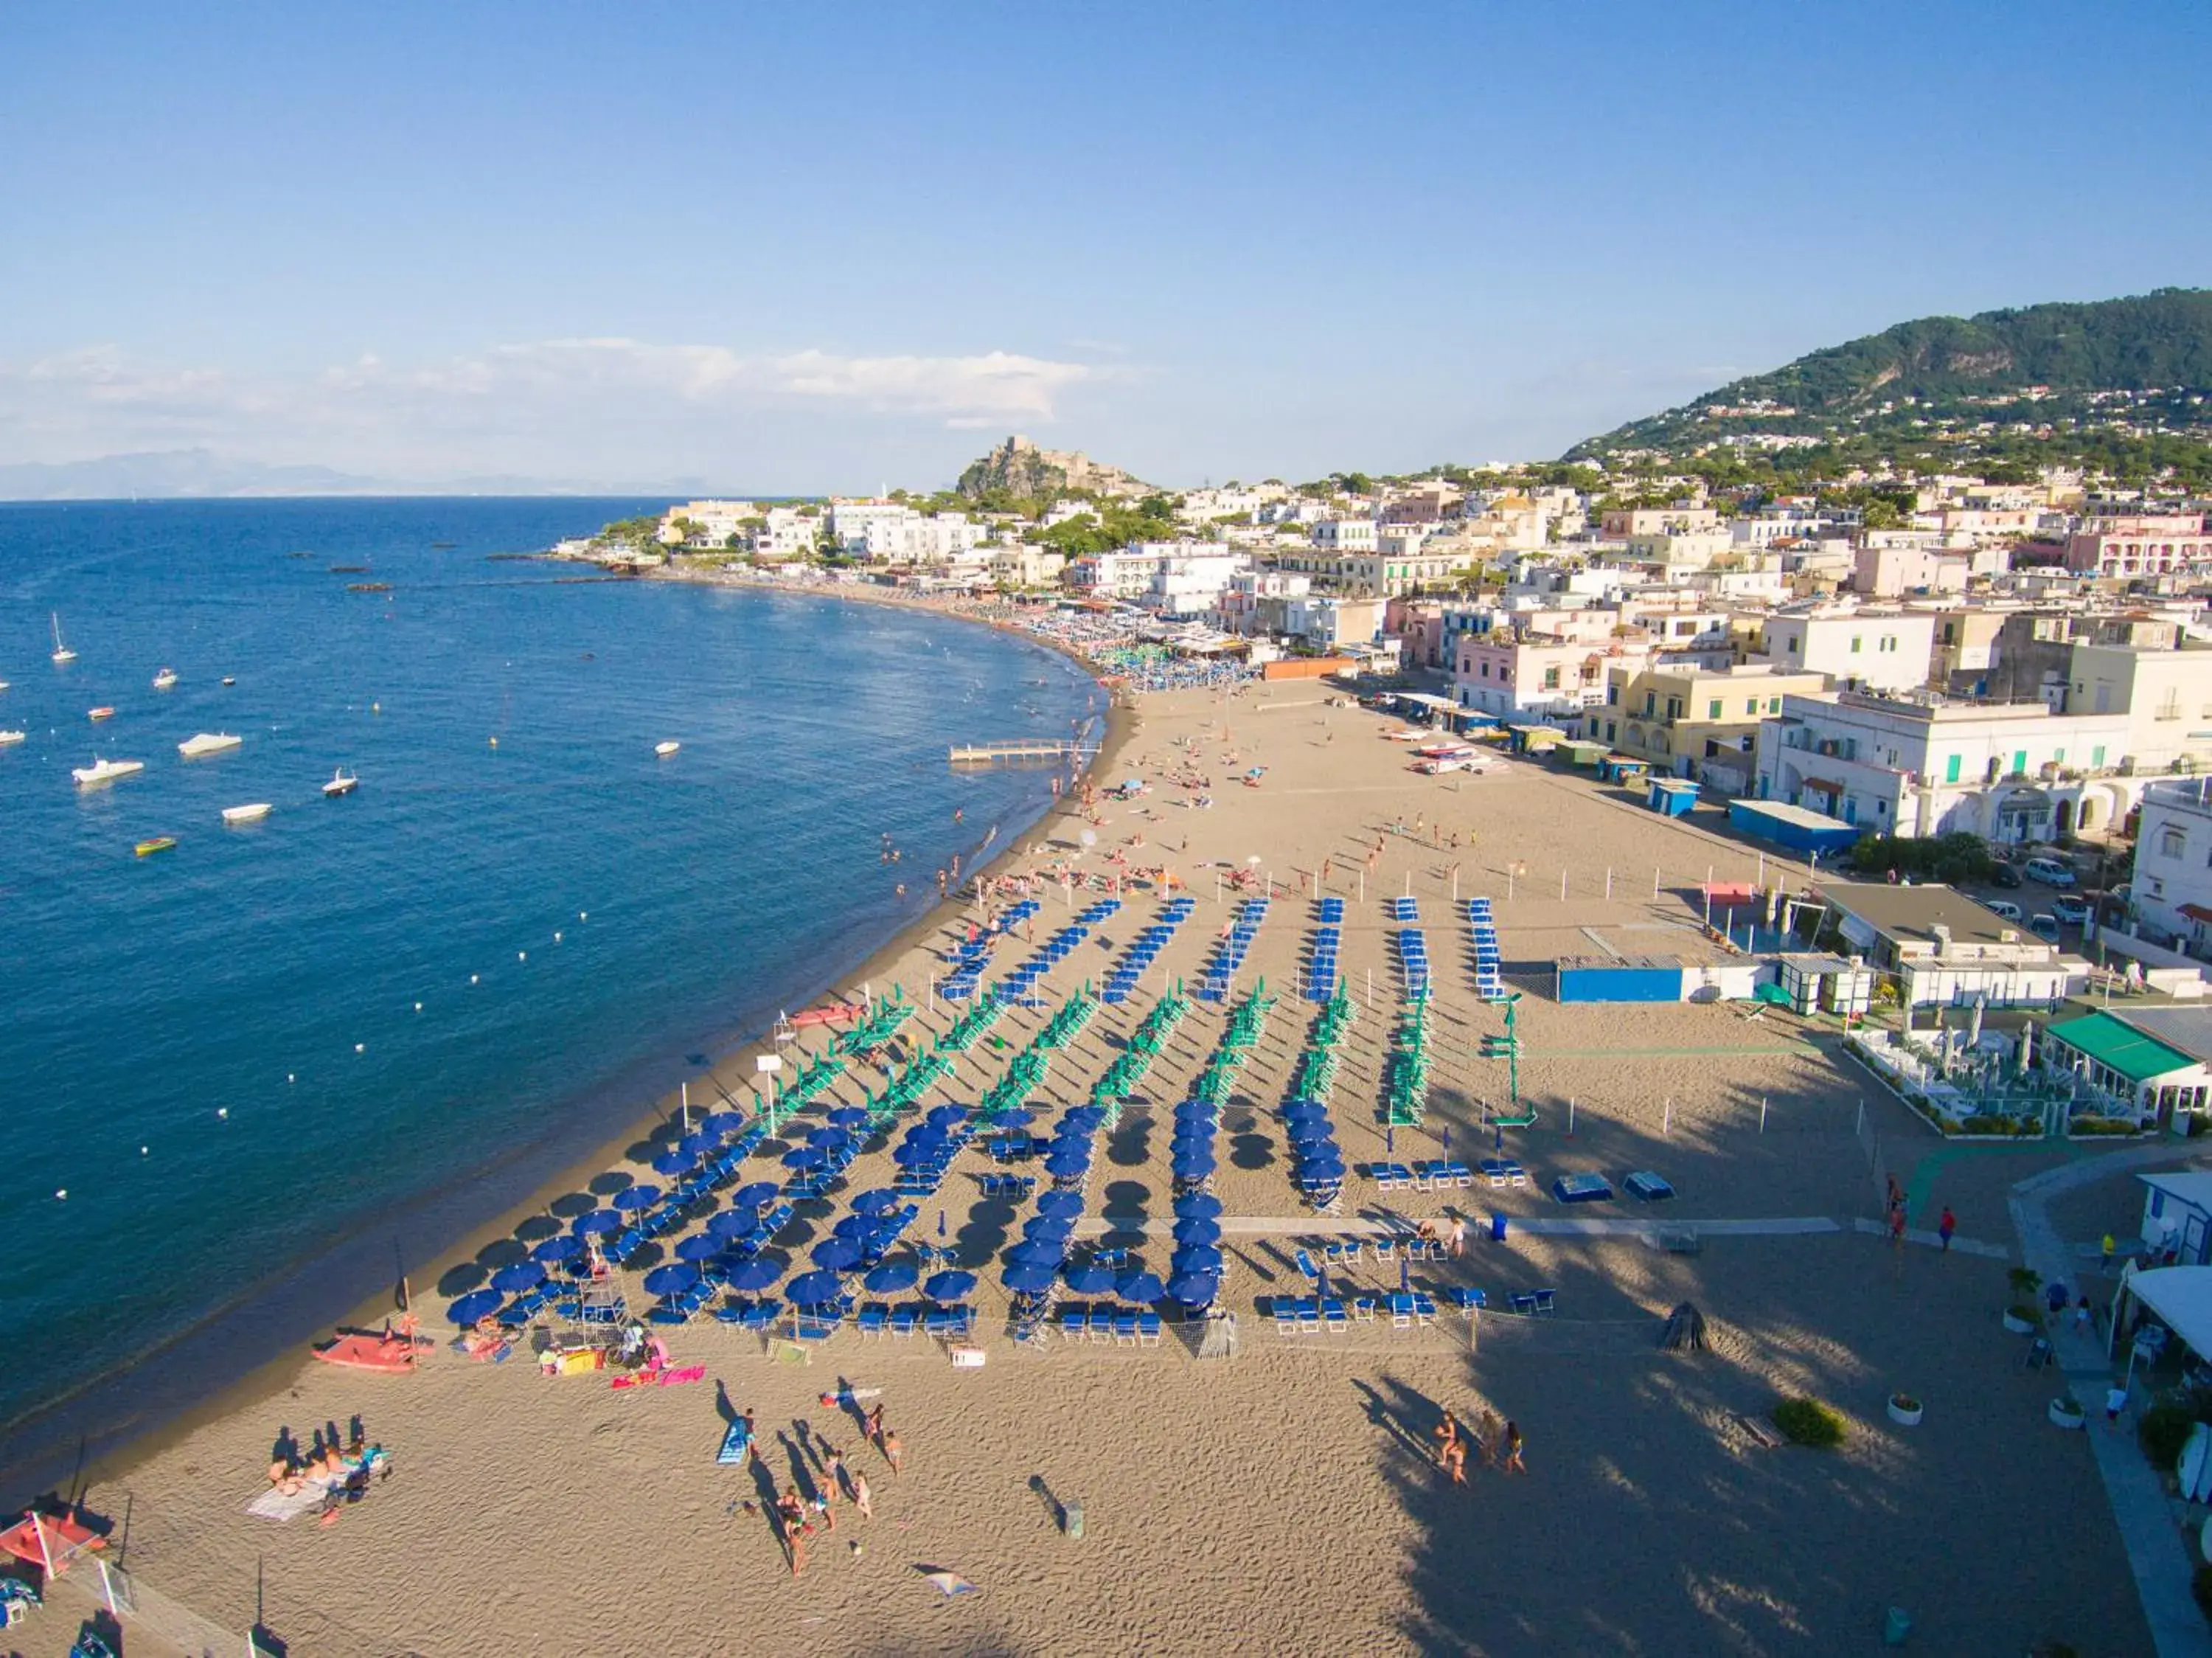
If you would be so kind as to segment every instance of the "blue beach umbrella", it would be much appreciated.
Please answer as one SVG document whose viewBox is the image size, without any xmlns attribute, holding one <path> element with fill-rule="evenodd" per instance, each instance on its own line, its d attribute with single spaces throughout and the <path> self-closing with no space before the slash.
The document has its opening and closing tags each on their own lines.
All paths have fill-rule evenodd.
<svg viewBox="0 0 2212 1658">
<path fill-rule="evenodd" d="M 1081 1174 L 1088 1168 L 1091 1159 L 1091 1153 L 1087 1144 L 1063 1146 L 1047 1155 L 1044 1165 L 1048 1173 L 1056 1177 Z"/>
<path fill-rule="evenodd" d="M 489 1287 L 506 1295 L 520 1295 L 535 1289 L 545 1280 L 544 1268 L 534 1261 L 526 1260 L 507 1266 L 495 1273 L 489 1281 Z"/>
<path fill-rule="evenodd" d="M 1218 1273 L 1222 1270 L 1224 1260 L 1221 1251 L 1211 1246 L 1190 1245 L 1177 1250 L 1171 1259 L 1171 1265 L 1178 1275 L 1194 1273 Z"/>
<path fill-rule="evenodd" d="M 852 1201 L 851 1207 L 855 1213 L 864 1216 L 872 1216 L 899 1207 L 901 1199 L 898 1193 L 890 1189 L 876 1189 L 858 1194 Z"/>
<path fill-rule="evenodd" d="M 957 1302 L 972 1292 L 977 1281 L 975 1273 L 963 1271 L 945 1271 L 932 1276 L 923 1286 L 924 1292 L 931 1300 L 941 1303 Z"/>
<path fill-rule="evenodd" d="M 829 1151 L 841 1149 L 849 1142 L 851 1136 L 848 1131 L 836 1126 L 826 1126 L 812 1130 L 807 1136 L 807 1144 L 816 1149 Z"/>
<path fill-rule="evenodd" d="M 860 1244 L 849 1239 L 833 1237 L 814 1245 L 809 1256 L 817 1266 L 836 1271 L 846 1271 L 856 1265 L 861 1259 L 864 1251 Z"/>
<path fill-rule="evenodd" d="M 695 1159 L 702 1157 L 719 1148 L 719 1137 L 702 1131 L 690 1135 L 678 1141 L 674 1149 Z"/>
<path fill-rule="evenodd" d="M 1072 1191 L 1056 1191 L 1045 1192 L 1036 1202 L 1038 1215 L 1047 1216 L 1073 1217 L 1080 1215 L 1085 1208 L 1085 1201 L 1081 1194 Z"/>
<path fill-rule="evenodd" d="M 811 1147 L 799 1147 L 786 1153 L 781 1160 L 782 1165 L 798 1173 L 811 1172 L 823 1167 L 828 1161 L 826 1154 L 818 1149 Z"/>
<path fill-rule="evenodd" d="M 1171 1172 L 1176 1179 L 1198 1179 L 1213 1173 L 1218 1162 L 1211 1151 L 1200 1152 L 1195 1150 L 1176 1155 L 1171 1161 Z"/>
<path fill-rule="evenodd" d="M 775 1201 L 781 1189 L 775 1182 L 763 1180 L 751 1183 L 741 1187 L 732 1197 L 732 1207 L 739 1210 L 751 1209 L 757 1210 Z"/>
<path fill-rule="evenodd" d="M 782 1276 L 787 1264 L 773 1256 L 761 1256 L 736 1265 L 726 1275 L 726 1281 L 732 1289 L 750 1291 L 763 1289 L 773 1284 Z"/>
<path fill-rule="evenodd" d="M 1302 1165 L 1300 1174 L 1308 1180 L 1321 1182 L 1342 1179 L 1346 1173 L 1346 1166 L 1340 1155 L 1325 1158 L 1316 1159 Z"/>
<path fill-rule="evenodd" d="M 451 1304 L 447 1310 L 447 1318 L 457 1326 L 466 1327 L 473 1325 L 498 1310 L 506 1299 L 497 1290 L 484 1289 L 464 1295 Z"/>
<path fill-rule="evenodd" d="M 655 1173 L 664 1176 L 672 1177 L 681 1175 L 694 1167 L 696 1160 L 678 1149 L 659 1154 L 652 1160 L 651 1167 Z"/>
<path fill-rule="evenodd" d="M 1002 1275 L 1002 1281 L 1008 1289 L 1023 1295 L 1040 1294 L 1050 1289 L 1055 1276 L 1052 1268 L 1044 1265 L 1017 1265 L 1007 1268 Z"/>
<path fill-rule="evenodd" d="M 1288 1120 L 1304 1117 L 1325 1117 L 1328 1113 L 1327 1108 L 1321 1101 L 1304 1098 L 1287 1100 L 1281 1108 L 1281 1115 Z"/>
<path fill-rule="evenodd" d="M 804 1307 L 817 1307 L 832 1303 L 838 1298 L 842 1288 L 842 1279 L 837 1272 L 827 1271 L 809 1271 L 793 1280 L 787 1289 L 787 1294 L 794 1304 Z"/>
<path fill-rule="evenodd" d="M 612 1198 L 612 1207 L 619 1211 L 633 1211 L 648 1208 L 659 1201 L 661 1192 L 659 1187 L 648 1184 L 633 1185 Z"/>
<path fill-rule="evenodd" d="M 1017 1265 L 1039 1265 L 1055 1269 L 1066 1257 L 1067 1247 L 1062 1242 L 1047 1239 L 1036 1239 L 1017 1245 L 1008 1251 L 1006 1259 Z"/>
<path fill-rule="evenodd" d="M 831 1230 L 836 1237 L 860 1241 L 864 1240 L 876 1230 L 878 1223 L 875 1217 L 861 1214 L 849 1214 L 838 1220 Z"/>
<path fill-rule="evenodd" d="M 1210 1304 L 1218 1293 L 1219 1283 L 1218 1277 L 1208 1273 L 1193 1272 L 1176 1277 L 1168 1286 L 1169 1294 L 1172 1298 L 1187 1305 L 1194 1307 Z"/>
<path fill-rule="evenodd" d="M 925 1142 L 919 1144 L 908 1140 L 894 1148 L 892 1154 L 893 1161 L 902 1167 L 920 1167 L 938 1161 L 944 1154 L 942 1142 Z"/>
<path fill-rule="evenodd" d="M 1161 1300 L 1165 1293 L 1164 1285 L 1157 1275 L 1148 1271 L 1133 1271 L 1124 1276 L 1117 1282 L 1116 1291 L 1121 1299 L 1133 1302 L 1149 1303 Z"/>
<path fill-rule="evenodd" d="M 1224 1205 L 1221 1199 L 1212 1193 L 1187 1193 L 1173 1199 L 1171 1208 L 1173 1214 L 1181 1219 L 1209 1218 L 1218 1216 L 1223 1211 Z"/>
<path fill-rule="evenodd" d="M 913 1287 L 919 1277 L 919 1266 L 910 1260 L 885 1261 L 869 1271 L 863 1279 L 864 1287 L 872 1294 L 892 1294 Z"/>
<path fill-rule="evenodd" d="M 580 1240 L 570 1234 L 562 1234 L 541 1241 L 532 1250 L 532 1258 L 541 1264 L 549 1266 L 562 1264 L 578 1258 L 583 1253 L 583 1246 Z"/>
<path fill-rule="evenodd" d="M 715 1214 L 706 1223 L 708 1233 L 725 1244 L 753 1235 L 760 1230 L 761 1220 L 757 1211 L 732 1210 Z"/>
<path fill-rule="evenodd" d="M 1287 1137 L 1293 1146 L 1327 1141 L 1332 1138 L 1334 1131 L 1327 1119 L 1300 1119 L 1289 1125 L 1286 1132 Z"/>
<path fill-rule="evenodd" d="M 1024 1128 L 1035 1120 L 1036 1113 L 1031 1108 L 1025 1106 L 1014 1106 L 1007 1109 L 991 1119 L 991 1126 L 995 1129 L 1012 1130 Z"/>
<path fill-rule="evenodd" d="M 696 1286 L 701 1277 L 700 1269 L 690 1262 L 678 1261 L 657 1267 L 645 1275 L 643 1284 L 648 1293 L 662 1296 L 679 1295 Z"/>
<path fill-rule="evenodd" d="M 698 1264 L 710 1260 L 728 1247 L 727 1240 L 708 1232 L 685 1237 L 677 1244 L 673 1253 L 679 1261 Z"/>
<path fill-rule="evenodd" d="M 1076 1222 L 1073 1216 L 1057 1214 L 1041 1214 L 1031 1216 L 1024 1225 L 1024 1237 L 1047 1237 L 1064 1240 L 1073 1234 Z"/>
<path fill-rule="evenodd" d="M 701 1130 L 719 1136 L 726 1136 L 737 1133 L 744 1127 L 745 1119 L 742 1112 L 726 1110 L 709 1113 L 701 1119 Z"/>
<path fill-rule="evenodd" d="M 965 1108 L 956 1105 L 945 1104 L 933 1108 L 926 1115 L 924 1121 L 930 1125 L 943 1130 L 948 1130 L 962 1123 L 966 1119 L 968 1113 Z"/>
<path fill-rule="evenodd" d="M 1112 1269 L 1096 1264 L 1085 1264 L 1064 1268 L 1062 1276 L 1069 1289 L 1079 1295 L 1104 1295 L 1111 1292 L 1117 1279 Z"/>
<path fill-rule="evenodd" d="M 1177 1244 L 1216 1246 L 1223 1234 L 1218 1221 L 1211 1218 L 1194 1217 L 1176 1221 L 1172 1228 L 1172 1236 Z"/>
<path fill-rule="evenodd" d="M 580 1237 L 596 1235 L 620 1230 L 625 1223 L 623 1215 L 611 1209 L 600 1209 L 587 1213 L 572 1222 L 571 1232 Z"/>
<path fill-rule="evenodd" d="M 1386 1125 L 1386 1155 L 1393 1155 L 1395 1151 L 1395 1127 Z"/>
</svg>

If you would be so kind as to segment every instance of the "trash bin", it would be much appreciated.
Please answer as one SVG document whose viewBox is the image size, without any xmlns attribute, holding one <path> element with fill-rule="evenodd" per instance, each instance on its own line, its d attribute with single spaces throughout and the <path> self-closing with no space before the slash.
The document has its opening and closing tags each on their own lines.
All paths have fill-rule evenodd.
<svg viewBox="0 0 2212 1658">
<path fill-rule="evenodd" d="M 1085 1517 L 1083 1506 L 1080 1499 L 1070 1499 L 1064 1503 L 1062 1509 L 1062 1523 L 1065 1534 L 1073 1539 L 1081 1539 L 1085 1534 Z"/>
<path fill-rule="evenodd" d="M 1503 1214 L 1493 1213 L 1490 1221 L 1490 1236 L 1492 1241 L 1504 1241 L 1507 1236 L 1508 1217 Z"/>
<path fill-rule="evenodd" d="M 1900 1649 L 1905 1644 L 1912 1626 L 1910 1616 L 1904 1609 L 1893 1606 L 1887 1609 L 1883 1631 L 1884 1645 Z"/>
</svg>

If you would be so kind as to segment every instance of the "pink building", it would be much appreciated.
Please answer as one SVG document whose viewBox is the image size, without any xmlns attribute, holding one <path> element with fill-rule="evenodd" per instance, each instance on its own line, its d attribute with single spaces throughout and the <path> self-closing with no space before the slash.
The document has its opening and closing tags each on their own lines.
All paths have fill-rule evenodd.
<svg viewBox="0 0 2212 1658">
<path fill-rule="evenodd" d="M 2202 515 L 2173 514 L 2096 519 L 2090 521 L 2095 526 L 2071 534 L 2066 544 L 2066 567 L 2073 572 L 2118 578 L 2201 573 L 2212 564 L 2212 536 L 2208 536 Z"/>
<path fill-rule="evenodd" d="M 1461 707 L 1501 716 L 1522 715 L 1567 718 L 1603 702 L 1607 667 L 1630 662 L 1640 667 L 1649 658 L 1650 643 L 1643 637 L 1600 645 L 1594 642 L 1494 632 L 1488 635 L 1463 637 L 1459 644 L 1454 679 L 1454 698 Z"/>
</svg>

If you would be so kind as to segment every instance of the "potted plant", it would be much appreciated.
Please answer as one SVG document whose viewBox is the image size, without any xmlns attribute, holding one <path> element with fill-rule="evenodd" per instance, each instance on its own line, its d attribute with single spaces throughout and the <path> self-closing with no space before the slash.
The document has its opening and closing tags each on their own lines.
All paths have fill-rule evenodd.
<svg viewBox="0 0 2212 1658">
<path fill-rule="evenodd" d="M 2005 1329 L 2014 1334 L 2033 1334 L 2043 1326 L 2043 1314 L 2036 1301 L 2042 1283 L 2041 1276 L 2032 1269 L 2023 1266 L 2011 1269 L 2007 1277 L 2015 1300 L 2005 1311 L 2002 1320 Z"/>
<path fill-rule="evenodd" d="M 2086 1417 L 2082 1405 L 2072 1397 L 2063 1395 L 2052 1398 L 2048 1406 L 2048 1417 L 2053 1424 L 2066 1429 L 2079 1429 L 2084 1426 Z"/>
<path fill-rule="evenodd" d="M 1917 1425 L 1922 1421 L 1924 1411 L 1923 1403 L 1917 1397 L 1903 1392 L 1893 1392 L 1887 1399 L 1887 1413 L 1891 1419 L 1900 1425 L 1910 1426 Z"/>
</svg>

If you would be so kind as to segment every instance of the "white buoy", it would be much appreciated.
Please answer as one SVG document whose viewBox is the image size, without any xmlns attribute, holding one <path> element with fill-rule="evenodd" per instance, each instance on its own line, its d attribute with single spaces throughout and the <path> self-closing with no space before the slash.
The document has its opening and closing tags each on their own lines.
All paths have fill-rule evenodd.
<svg viewBox="0 0 2212 1658">
<path fill-rule="evenodd" d="M 227 1107 L 219 1107 L 217 1112 L 218 1118 L 227 1119 L 228 1112 Z"/>
<path fill-rule="evenodd" d="M 365 1045 L 358 1042 L 355 1045 L 355 1052 L 359 1053 L 365 1051 Z"/>
<path fill-rule="evenodd" d="M 142 1156 L 149 1155 L 149 1148 L 142 1144 L 141 1152 Z"/>
<path fill-rule="evenodd" d="M 518 951 L 518 961 L 527 961 L 526 951 Z"/>
<path fill-rule="evenodd" d="M 479 983 L 479 976 L 476 974 L 471 974 L 470 983 L 473 985 Z"/>
<path fill-rule="evenodd" d="M 58 1200 L 66 1200 L 68 1194 L 67 1188 L 57 1189 L 55 1195 Z"/>
<path fill-rule="evenodd" d="M 562 939 L 562 935 L 561 931 L 557 930 L 553 935 L 554 941 L 556 944 L 561 942 Z"/>
<path fill-rule="evenodd" d="M 583 921 L 587 920 L 588 916 L 586 911 L 579 911 L 579 920 Z"/>
<path fill-rule="evenodd" d="M 372 712 L 380 714 L 380 702 L 372 702 Z"/>
<path fill-rule="evenodd" d="M 419 1000 L 414 1003 L 414 1010 L 419 1013 L 422 1010 L 423 1005 Z"/>
<path fill-rule="evenodd" d="M 296 1084 L 296 1075 L 288 1073 L 288 1084 Z"/>
</svg>

